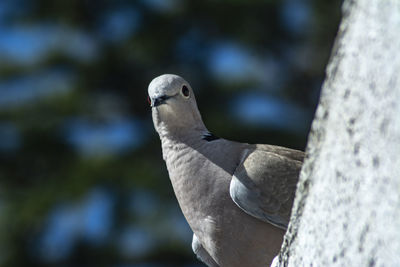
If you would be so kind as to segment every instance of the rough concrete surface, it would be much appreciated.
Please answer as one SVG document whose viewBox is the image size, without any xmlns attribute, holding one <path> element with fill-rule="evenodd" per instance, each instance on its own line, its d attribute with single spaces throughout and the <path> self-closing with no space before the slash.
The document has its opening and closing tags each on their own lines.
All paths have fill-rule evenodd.
<svg viewBox="0 0 400 267">
<path fill-rule="evenodd" d="M 327 71 L 327 77 L 322 90 L 320 101 L 309 138 L 307 150 L 308 155 L 303 166 L 290 225 L 281 252 L 278 266 L 400 266 L 400 0 L 345 0 L 343 6 L 343 17 Z"/>
</svg>

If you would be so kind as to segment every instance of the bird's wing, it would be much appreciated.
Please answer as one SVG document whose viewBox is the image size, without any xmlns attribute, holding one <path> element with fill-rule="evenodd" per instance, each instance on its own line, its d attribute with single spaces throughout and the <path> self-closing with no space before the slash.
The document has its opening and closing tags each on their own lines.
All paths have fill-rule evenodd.
<svg viewBox="0 0 400 267">
<path fill-rule="evenodd" d="M 263 144 L 257 144 L 255 146 L 257 150 L 261 150 L 274 153 L 292 160 L 303 162 L 305 154 L 303 151 L 288 148 L 279 146 Z"/>
<path fill-rule="evenodd" d="M 265 221 L 283 229 L 286 229 L 290 218 L 290 214 L 294 198 L 296 187 L 304 153 L 300 151 L 288 149 L 281 147 L 262 145 L 258 145 L 247 149 L 243 152 L 241 161 L 233 175 L 230 186 L 230 195 L 234 202 L 243 210 L 247 213 L 261 220 Z"/>
</svg>

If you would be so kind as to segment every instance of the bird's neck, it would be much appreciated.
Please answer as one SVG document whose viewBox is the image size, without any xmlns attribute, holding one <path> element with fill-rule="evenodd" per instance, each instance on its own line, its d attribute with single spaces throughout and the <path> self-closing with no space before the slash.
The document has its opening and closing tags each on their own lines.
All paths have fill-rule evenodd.
<svg viewBox="0 0 400 267">
<path fill-rule="evenodd" d="M 197 108 L 194 108 L 182 115 L 175 114 L 176 112 L 167 109 L 167 106 L 164 110 L 154 109 L 152 111 L 152 115 L 153 121 L 155 128 L 159 135 L 162 140 L 168 140 L 176 142 L 183 142 L 204 134 L 208 131 L 202 120 L 201 116 Z"/>
<path fill-rule="evenodd" d="M 203 123 L 194 125 L 191 125 L 191 127 L 175 127 L 169 127 L 164 123 L 161 122 L 157 127 L 157 131 L 163 144 L 166 143 L 172 144 L 176 144 L 183 143 L 191 146 L 194 142 L 202 140 L 202 138 L 208 131 Z"/>
</svg>

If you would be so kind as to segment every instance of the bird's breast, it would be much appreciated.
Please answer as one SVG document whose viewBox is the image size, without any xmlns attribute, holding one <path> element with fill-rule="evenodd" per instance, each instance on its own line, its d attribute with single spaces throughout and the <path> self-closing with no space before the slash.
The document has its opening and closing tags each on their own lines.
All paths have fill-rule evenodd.
<svg viewBox="0 0 400 267">
<path fill-rule="evenodd" d="M 234 154 L 240 155 L 240 153 L 234 153 L 223 145 L 214 144 L 213 153 L 208 153 L 206 149 L 198 149 L 182 144 L 169 144 L 163 146 L 163 152 L 174 191 L 185 218 L 205 249 L 220 266 L 244 266 L 243 261 L 252 266 L 266 266 L 278 251 L 282 240 L 283 231 L 246 214 L 231 200 L 229 193 L 229 187 L 234 169 L 236 168 L 238 159 L 233 157 Z M 274 247 L 271 255 L 265 252 L 265 247 Z M 237 149 L 233 145 L 231 149 Z"/>
<path fill-rule="evenodd" d="M 216 226 L 218 223 L 218 218 L 222 211 L 220 210 L 223 206 L 220 202 L 227 201 L 231 201 L 229 198 L 229 185 L 231 178 L 231 174 L 223 168 L 208 158 L 204 153 L 189 146 L 181 145 L 171 145 L 163 148 L 164 159 L 165 159 L 172 185 L 181 208 L 187 220 L 194 231 L 203 231 L 210 232 L 217 231 Z"/>
</svg>

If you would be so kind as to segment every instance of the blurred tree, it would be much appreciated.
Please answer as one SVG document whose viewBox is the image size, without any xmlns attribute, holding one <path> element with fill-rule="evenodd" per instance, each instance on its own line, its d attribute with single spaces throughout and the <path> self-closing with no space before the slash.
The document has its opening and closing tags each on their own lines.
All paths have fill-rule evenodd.
<svg viewBox="0 0 400 267">
<path fill-rule="evenodd" d="M 158 140 L 152 128 L 150 113 L 146 100 L 146 88 L 152 78 L 163 73 L 175 73 L 184 76 L 194 87 L 201 111 L 208 128 L 218 135 L 240 141 L 277 144 L 304 149 L 307 134 L 317 101 L 325 66 L 338 23 L 340 1 L 285 0 L 253 1 L 185 1 L 181 0 L 97 1 L 2 0 L 0 6 L 0 266 L 150 266 L 186 266 L 199 264 L 190 250 L 191 233 L 177 206 L 162 159 Z"/>
</svg>

